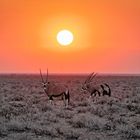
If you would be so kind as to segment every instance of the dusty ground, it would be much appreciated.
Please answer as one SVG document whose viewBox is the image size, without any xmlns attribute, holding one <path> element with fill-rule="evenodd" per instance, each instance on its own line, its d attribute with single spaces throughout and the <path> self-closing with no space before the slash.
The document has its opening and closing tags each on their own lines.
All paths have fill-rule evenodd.
<svg viewBox="0 0 140 140">
<path fill-rule="evenodd" d="M 62 103 L 56 102 L 56 105 L 50 105 L 48 101 L 46 96 L 43 91 L 40 78 L 39 76 L 31 75 L 0 75 L 0 139 L 3 140 L 51 140 L 51 139 L 56 140 L 98 140 L 113 139 L 117 140 L 140 139 L 140 77 L 136 76 L 98 76 L 95 81 L 97 83 L 101 83 L 105 82 L 109 84 L 112 90 L 112 97 L 98 97 L 95 99 L 93 98 L 89 100 L 89 94 L 81 92 L 81 85 L 86 77 L 82 76 L 54 76 L 50 77 L 50 80 L 53 81 L 68 85 L 70 87 L 71 101 L 69 107 L 65 108 Z"/>
</svg>

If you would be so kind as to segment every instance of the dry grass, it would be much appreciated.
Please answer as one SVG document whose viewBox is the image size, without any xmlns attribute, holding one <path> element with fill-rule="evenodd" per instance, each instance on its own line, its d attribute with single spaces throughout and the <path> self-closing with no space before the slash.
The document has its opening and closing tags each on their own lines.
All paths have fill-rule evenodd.
<svg viewBox="0 0 140 140">
<path fill-rule="evenodd" d="M 105 77 L 97 77 L 96 82 L 98 83 L 107 82 L 111 86 L 112 92 L 112 97 L 98 97 L 88 100 L 89 94 L 81 92 L 81 85 L 84 80 L 85 76 L 52 76 L 51 79 L 56 82 L 61 82 L 62 84 L 66 84 L 70 87 L 71 101 L 69 107 L 64 107 L 62 103 L 56 102 L 55 105 L 50 105 L 45 94 L 42 89 L 39 76 L 15 75 L 0 75 L 0 139 L 5 140 L 53 140 L 90 140 L 115 139 L 119 140 L 124 139 L 124 140 L 131 139 L 140 139 L 140 77 L 136 77 L 132 76 L 126 77 L 113 76 Z"/>
</svg>

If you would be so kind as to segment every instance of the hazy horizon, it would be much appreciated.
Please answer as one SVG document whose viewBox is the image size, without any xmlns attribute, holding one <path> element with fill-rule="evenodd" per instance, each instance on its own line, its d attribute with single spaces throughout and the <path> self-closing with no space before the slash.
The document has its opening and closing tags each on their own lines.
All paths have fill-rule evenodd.
<svg viewBox="0 0 140 140">
<path fill-rule="evenodd" d="M 117 75 L 115 76 L 140 76 L 140 73 L 98 73 L 98 76 L 105 76 L 103 75 L 107 76 L 108 75 L 113 76 Z M 72 75 L 74 76 L 75 75 L 79 76 L 77 75 L 81 76 L 85 76 L 91 74 L 86 72 L 84 73 L 49 73 L 50 77 L 51 76 L 55 75 L 53 76 L 57 75 L 55 76 L 59 75 L 57 76 L 61 75 L 59 76 L 63 75 L 61 76 L 65 75 L 63 76 L 67 75 L 65 76 L 69 75 L 67 76 Z M 31 72 L 33 73 L 26 72 L 24 73 L 16 72 L 18 73 L 12 72 L 13 73 L 8 72 L 6 73 L 0 73 L 0 75 L 41 75 L 38 73 L 33 72 L 35 73 Z M 46 75 L 45 71 L 43 74 L 44 75 Z"/>
</svg>

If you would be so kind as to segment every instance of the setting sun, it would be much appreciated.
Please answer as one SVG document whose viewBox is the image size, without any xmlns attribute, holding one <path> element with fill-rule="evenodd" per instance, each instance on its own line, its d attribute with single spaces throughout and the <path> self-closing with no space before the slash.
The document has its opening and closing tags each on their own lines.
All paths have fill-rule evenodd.
<svg viewBox="0 0 140 140">
<path fill-rule="evenodd" d="M 59 31 L 57 35 L 57 39 L 58 43 L 62 45 L 62 46 L 66 46 L 71 44 L 73 41 L 73 36 L 72 32 L 71 32 L 68 30 L 63 30 Z"/>
</svg>

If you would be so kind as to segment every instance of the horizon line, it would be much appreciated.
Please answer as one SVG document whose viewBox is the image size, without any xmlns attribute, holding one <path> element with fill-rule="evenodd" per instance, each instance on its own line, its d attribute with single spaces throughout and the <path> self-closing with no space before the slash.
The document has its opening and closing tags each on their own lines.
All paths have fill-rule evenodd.
<svg viewBox="0 0 140 140">
<path fill-rule="evenodd" d="M 39 75 L 39 73 L 33 72 L 7 72 L 3 73 L 5 72 L 0 72 L 0 75 Z M 68 72 L 63 72 L 65 73 L 57 72 L 59 73 L 55 72 L 48 73 L 51 75 L 87 75 L 91 72 L 79 72 L 81 73 L 74 72 L 70 72 L 72 73 Z M 140 77 L 140 73 L 125 73 L 121 72 L 123 73 L 119 72 L 118 73 L 116 72 L 97 72 L 98 75 L 139 75 Z"/>
</svg>

